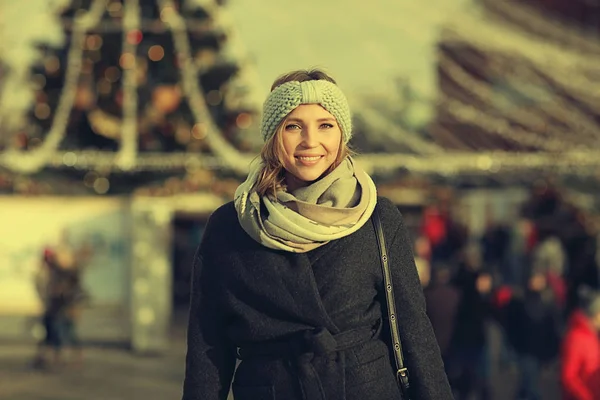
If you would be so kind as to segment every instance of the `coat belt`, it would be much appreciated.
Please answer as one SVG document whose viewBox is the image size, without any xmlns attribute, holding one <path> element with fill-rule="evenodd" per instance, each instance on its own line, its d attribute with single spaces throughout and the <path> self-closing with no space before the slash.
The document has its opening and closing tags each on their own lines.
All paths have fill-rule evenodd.
<svg viewBox="0 0 600 400">
<path fill-rule="evenodd" d="M 239 348 L 237 355 L 240 360 L 246 360 L 258 358 L 283 359 L 288 361 L 295 367 L 305 400 L 345 400 L 345 356 L 344 351 L 367 342 L 379 333 L 381 322 L 373 327 L 357 328 L 336 334 L 332 334 L 328 329 L 321 327 L 310 330 L 299 332 L 287 338 L 272 341 L 256 343 Z"/>
</svg>

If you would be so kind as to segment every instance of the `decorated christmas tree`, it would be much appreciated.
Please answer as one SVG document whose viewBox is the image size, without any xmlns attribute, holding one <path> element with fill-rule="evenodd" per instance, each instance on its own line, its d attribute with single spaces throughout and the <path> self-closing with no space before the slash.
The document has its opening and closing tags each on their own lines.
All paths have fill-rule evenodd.
<svg viewBox="0 0 600 400">
<path fill-rule="evenodd" d="M 95 188 L 93 181 L 98 178 L 124 180 L 117 175 L 130 172 L 125 185 L 131 189 L 150 180 L 195 169 L 212 168 L 223 163 L 234 169 L 241 168 L 247 154 L 257 149 L 256 135 L 248 133 L 256 129 L 259 102 L 254 98 L 249 60 L 240 50 L 222 2 L 207 0 L 75 0 L 58 2 L 46 12 L 55 14 L 64 39 L 62 44 L 51 43 L 41 47 L 41 62 L 32 62 L 28 71 L 17 71 L 5 62 L 3 74 L 27 76 L 31 85 L 28 89 L 33 93 L 24 118 L 11 118 L 7 115 L 0 119 L 1 145 L 0 165 L 9 170 L 28 173 L 61 169 L 68 179 L 87 176 L 91 187 Z"/>
</svg>

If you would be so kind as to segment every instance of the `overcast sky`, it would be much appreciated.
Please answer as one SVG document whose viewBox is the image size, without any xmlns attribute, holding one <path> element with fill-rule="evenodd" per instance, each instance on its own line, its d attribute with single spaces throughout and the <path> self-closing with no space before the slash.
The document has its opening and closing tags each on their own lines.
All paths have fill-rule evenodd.
<svg viewBox="0 0 600 400">
<path fill-rule="evenodd" d="M 268 86 L 277 75 L 289 70 L 314 66 L 324 67 L 333 74 L 344 88 L 359 91 L 385 91 L 390 85 L 390 79 L 399 76 L 408 76 L 417 90 L 428 95 L 433 94 L 436 86 L 434 48 L 440 24 L 469 7 L 471 0 L 432 0 L 425 2 L 414 0 L 311 0 L 293 1 L 271 0 L 229 0 L 227 4 L 247 51 L 253 55 L 262 86 Z"/>
</svg>

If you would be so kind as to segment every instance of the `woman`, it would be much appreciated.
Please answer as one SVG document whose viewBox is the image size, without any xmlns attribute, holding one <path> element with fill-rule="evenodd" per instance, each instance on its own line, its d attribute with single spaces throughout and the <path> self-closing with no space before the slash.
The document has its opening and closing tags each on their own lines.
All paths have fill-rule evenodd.
<svg viewBox="0 0 600 400">
<path fill-rule="evenodd" d="M 209 220 L 195 259 L 183 400 L 226 400 L 232 379 L 235 400 L 285 399 L 328 400 L 336 399 L 363 400 L 401 399 L 391 359 L 387 322 L 382 322 L 384 298 L 380 261 L 374 228 L 369 221 L 376 206 L 380 210 L 389 250 L 401 336 L 415 400 L 443 400 L 452 398 L 435 337 L 425 311 L 425 304 L 411 250 L 411 244 L 397 208 L 387 199 L 377 198 L 375 184 L 350 158 L 347 144 L 352 135 L 351 116 L 346 99 L 332 78 L 319 70 L 292 72 L 276 80 L 264 105 L 261 133 L 265 142 L 260 161 L 251 166 L 247 180 L 236 190 L 235 201 L 216 210 Z M 237 357 L 241 360 L 233 378 Z"/>
<path fill-rule="evenodd" d="M 583 286 L 579 291 L 582 302 L 580 309 L 575 311 L 571 317 L 567 331 L 562 343 L 561 366 L 561 383 L 564 400 L 594 400 L 600 398 L 600 340 L 598 334 L 600 330 L 600 293 Z"/>
</svg>

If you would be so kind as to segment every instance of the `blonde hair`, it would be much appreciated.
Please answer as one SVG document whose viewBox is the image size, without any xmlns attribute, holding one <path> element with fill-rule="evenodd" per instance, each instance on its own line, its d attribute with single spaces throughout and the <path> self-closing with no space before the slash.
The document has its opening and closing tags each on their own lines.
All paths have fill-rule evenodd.
<svg viewBox="0 0 600 400">
<path fill-rule="evenodd" d="M 282 134 L 285 124 L 285 118 L 277 128 L 275 133 L 264 145 L 261 151 L 260 155 L 263 165 L 256 184 L 256 190 L 259 195 L 264 196 L 274 196 L 276 191 L 285 187 L 285 170 L 283 166 L 283 156 L 285 152 L 282 139 Z M 301 82 L 313 80 L 325 80 L 330 82 L 336 84 L 335 80 L 324 72 L 317 69 L 310 70 L 299 70 L 290 72 L 281 76 L 275 80 L 270 91 L 287 82 L 297 81 Z M 332 171 L 348 156 L 352 156 L 355 154 L 341 137 L 338 153 L 335 161 L 325 172 L 325 176 Z"/>
</svg>

